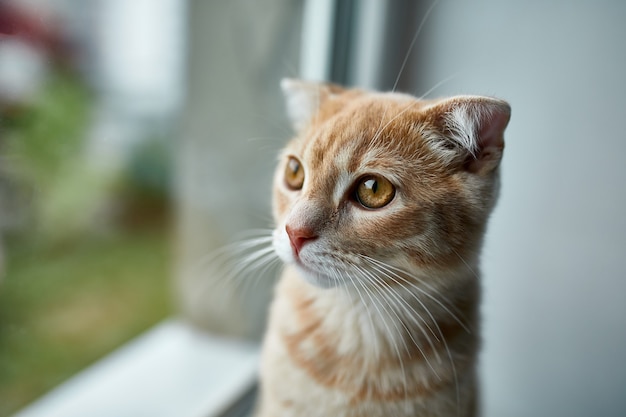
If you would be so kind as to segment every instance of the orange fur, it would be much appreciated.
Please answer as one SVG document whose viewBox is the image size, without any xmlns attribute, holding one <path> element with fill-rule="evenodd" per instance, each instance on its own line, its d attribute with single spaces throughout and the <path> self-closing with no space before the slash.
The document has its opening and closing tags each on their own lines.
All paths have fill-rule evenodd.
<svg viewBox="0 0 626 417">
<path fill-rule="evenodd" d="M 303 416 L 475 416 L 477 407 L 475 367 L 479 344 L 478 307 L 479 301 L 478 256 L 487 220 L 498 195 L 498 167 L 504 143 L 502 137 L 511 111 L 506 102 L 482 97 L 459 97 L 443 100 L 421 101 L 407 95 L 350 90 L 332 85 L 285 81 L 283 85 L 297 135 L 286 147 L 276 172 L 274 187 L 275 251 L 288 265 L 277 287 L 264 345 L 261 375 L 261 397 L 257 413 L 258 417 Z M 361 206 L 354 194 L 355 184 L 365 175 L 381 175 L 395 186 L 395 197 L 383 207 L 371 210 Z M 285 164 L 289 157 L 298 159 L 306 177 L 301 189 L 293 190 L 284 184 Z"/>
</svg>

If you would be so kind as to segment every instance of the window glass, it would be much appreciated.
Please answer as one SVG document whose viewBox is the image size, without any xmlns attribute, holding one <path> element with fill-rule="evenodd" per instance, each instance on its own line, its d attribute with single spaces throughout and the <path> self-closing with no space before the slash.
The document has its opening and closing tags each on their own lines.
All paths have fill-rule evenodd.
<svg viewBox="0 0 626 417">
<path fill-rule="evenodd" d="M 217 2 L 173 0 L 66 0 L 34 1 L 0 1 L 0 415 L 9 415 L 164 318 L 181 312 L 209 330 L 254 337 L 262 332 L 265 306 L 272 281 L 259 279 L 224 304 L 224 289 L 201 263 L 208 253 L 236 239 L 237 231 L 269 226 L 270 181 L 275 153 L 290 134 L 285 122 L 278 84 L 282 76 L 296 76 L 302 2 L 276 0 L 260 2 L 239 1 Z"/>
</svg>

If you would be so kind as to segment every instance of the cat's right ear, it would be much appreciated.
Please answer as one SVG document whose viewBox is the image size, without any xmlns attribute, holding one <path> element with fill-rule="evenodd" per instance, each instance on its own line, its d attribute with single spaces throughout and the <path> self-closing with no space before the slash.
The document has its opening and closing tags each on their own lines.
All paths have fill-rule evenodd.
<svg viewBox="0 0 626 417">
<path fill-rule="evenodd" d="M 344 90 L 337 85 L 326 83 L 306 81 L 286 78 L 281 80 L 281 88 L 285 97 L 288 115 L 296 131 L 300 131 L 310 124 L 311 121 L 318 112 L 322 103 L 330 97 L 339 93 Z"/>
<path fill-rule="evenodd" d="M 511 108 L 507 102 L 495 98 L 476 96 L 457 96 L 439 101 L 425 108 L 424 112 L 442 134 L 442 141 L 446 154 L 452 153 L 452 160 L 460 161 L 468 171 L 476 173 L 486 173 L 495 169 L 499 164 L 502 157 L 504 146 L 504 133 L 511 116 Z"/>
</svg>

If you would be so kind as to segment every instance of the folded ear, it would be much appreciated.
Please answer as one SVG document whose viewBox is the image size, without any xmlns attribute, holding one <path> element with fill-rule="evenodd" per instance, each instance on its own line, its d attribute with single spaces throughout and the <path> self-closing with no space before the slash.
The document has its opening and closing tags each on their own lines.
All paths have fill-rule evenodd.
<svg viewBox="0 0 626 417">
<path fill-rule="evenodd" d="M 317 113 L 323 102 L 331 97 L 344 91 L 343 88 L 333 84 L 298 80 L 285 78 L 281 82 L 281 88 L 285 97 L 288 115 L 295 129 L 299 131 L 306 127 Z"/>
<path fill-rule="evenodd" d="M 478 173 L 490 172 L 498 166 L 502 157 L 504 146 L 504 132 L 510 119 L 511 109 L 508 103 L 502 100 L 492 98 L 476 96 L 457 96 L 437 102 L 424 109 L 428 118 L 442 135 L 443 147 L 448 150 L 452 149 L 463 158 L 464 168 L 471 172 Z"/>
</svg>

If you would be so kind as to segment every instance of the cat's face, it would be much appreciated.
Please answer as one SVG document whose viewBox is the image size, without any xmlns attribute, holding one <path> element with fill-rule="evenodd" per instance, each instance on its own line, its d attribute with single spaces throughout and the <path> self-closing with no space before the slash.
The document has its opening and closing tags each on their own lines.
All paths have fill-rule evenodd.
<svg viewBox="0 0 626 417">
<path fill-rule="evenodd" d="M 509 105 L 499 100 L 475 97 L 461 97 L 440 101 L 420 101 L 410 96 L 392 93 L 372 93 L 286 80 L 282 85 L 287 96 L 290 115 L 298 131 L 296 137 L 286 146 L 279 160 L 274 183 L 274 249 L 284 262 L 294 264 L 304 278 L 315 286 L 328 287 L 347 284 L 369 285 L 376 282 L 385 270 L 399 268 L 417 275 L 450 270 L 474 263 L 488 217 L 497 196 L 497 170 L 504 144 L 502 136 L 510 115 Z"/>
</svg>

